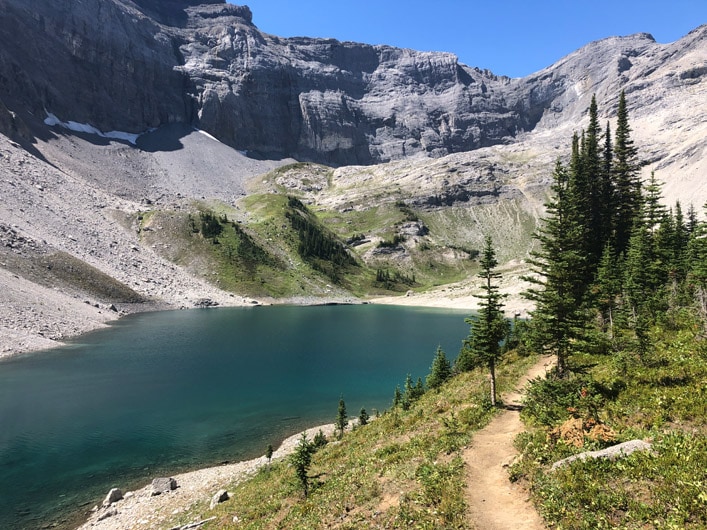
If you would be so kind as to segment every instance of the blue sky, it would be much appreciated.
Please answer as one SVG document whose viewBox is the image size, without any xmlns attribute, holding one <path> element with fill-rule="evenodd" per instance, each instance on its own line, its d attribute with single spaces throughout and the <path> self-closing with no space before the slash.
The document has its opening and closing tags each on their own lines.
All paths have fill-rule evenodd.
<svg viewBox="0 0 707 530">
<path fill-rule="evenodd" d="M 707 23 L 707 0 L 444 0 L 296 0 L 227 0 L 232 3 L 249 5 L 253 13 L 253 21 L 262 31 L 283 37 L 298 36 L 325 37 L 375 44 L 386 44 L 426 51 L 446 51 L 455 53 L 466 65 L 489 69 L 497 74 L 515 77 L 527 75 L 543 68 L 591 41 L 611 36 L 645 32 L 651 33 L 661 44 L 677 40 L 699 25 Z"/>
</svg>

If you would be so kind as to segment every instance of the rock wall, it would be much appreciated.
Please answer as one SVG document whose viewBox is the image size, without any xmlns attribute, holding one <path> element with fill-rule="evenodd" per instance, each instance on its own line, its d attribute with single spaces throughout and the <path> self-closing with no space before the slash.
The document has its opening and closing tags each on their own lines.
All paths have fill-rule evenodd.
<svg viewBox="0 0 707 530">
<path fill-rule="evenodd" d="M 616 101 L 619 90 L 632 83 L 638 96 L 633 105 L 642 106 L 641 98 L 661 97 L 638 82 L 677 56 L 686 45 L 705 48 L 705 25 L 692 36 L 672 45 L 659 45 L 647 34 L 608 39 L 591 44 L 538 73 L 522 79 L 510 79 L 461 64 L 453 54 L 424 52 L 323 39 L 280 38 L 262 33 L 253 25 L 250 9 L 216 0 L 0 0 L 0 98 L 11 111 L 27 110 L 38 116 L 49 110 L 63 120 L 89 123 L 103 131 L 118 130 L 135 133 L 170 123 L 195 125 L 234 147 L 256 156 L 274 158 L 290 157 L 334 165 L 369 164 L 420 155 L 439 156 L 513 141 L 520 133 L 577 122 L 586 112 L 592 93 L 597 93 L 601 104 Z M 705 72 L 694 67 L 689 75 L 701 78 Z"/>
</svg>

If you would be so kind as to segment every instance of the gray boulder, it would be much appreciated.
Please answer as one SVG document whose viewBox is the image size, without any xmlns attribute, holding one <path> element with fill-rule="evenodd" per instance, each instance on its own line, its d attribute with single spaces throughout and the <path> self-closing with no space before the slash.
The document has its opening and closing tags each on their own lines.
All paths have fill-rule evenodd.
<svg viewBox="0 0 707 530">
<path fill-rule="evenodd" d="M 176 480 L 170 477 L 168 478 L 155 478 L 152 482 L 151 487 L 152 485 L 151 495 L 154 496 L 169 492 L 176 489 L 177 485 Z"/>
<path fill-rule="evenodd" d="M 612 460 L 627 456 L 637 451 L 647 451 L 651 449 L 651 444 L 642 440 L 632 440 L 601 450 L 584 452 L 564 459 L 554 463 L 551 468 L 552 471 L 569 464 L 577 460 L 596 459 L 607 459 Z"/>
<path fill-rule="evenodd" d="M 227 501 L 230 497 L 229 493 L 223 489 L 217 492 L 212 498 L 210 504 L 210 509 L 213 509 L 217 505 L 222 502 Z"/>
<path fill-rule="evenodd" d="M 119 488 L 112 488 L 107 495 L 103 502 L 103 506 L 108 506 L 115 502 L 116 502 L 124 498 L 122 492 Z"/>
</svg>

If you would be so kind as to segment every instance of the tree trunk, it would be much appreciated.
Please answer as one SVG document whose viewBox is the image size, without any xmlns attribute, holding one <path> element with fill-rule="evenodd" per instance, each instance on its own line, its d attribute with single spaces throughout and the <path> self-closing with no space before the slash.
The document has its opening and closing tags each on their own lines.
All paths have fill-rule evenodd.
<svg viewBox="0 0 707 530">
<path fill-rule="evenodd" d="M 496 405 L 496 388 L 495 367 L 495 363 L 492 359 L 489 366 L 490 368 L 491 383 L 490 396 L 491 400 L 491 404 L 494 408 Z"/>
</svg>

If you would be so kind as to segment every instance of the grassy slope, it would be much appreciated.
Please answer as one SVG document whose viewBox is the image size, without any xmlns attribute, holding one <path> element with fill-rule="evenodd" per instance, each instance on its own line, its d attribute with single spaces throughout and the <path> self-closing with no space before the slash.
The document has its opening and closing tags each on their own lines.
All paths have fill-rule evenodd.
<svg viewBox="0 0 707 530">
<path fill-rule="evenodd" d="M 246 482 L 228 487 L 233 498 L 210 511 L 205 503 L 193 506 L 188 512 L 175 517 L 174 524 L 183 524 L 203 516 L 216 516 L 217 520 L 202 528 L 351 528 L 466 528 L 463 471 L 460 454 L 473 432 L 488 423 L 493 413 L 487 399 L 488 385 L 486 374 L 476 371 L 456 376 L 439 390 L 428 391 L 407 410 L 397 407 L 386 412 L 374 421 L 345 434 L 342 440 L 329 443 L 315 454 L 309 476 L 313 478 L 314 486 L 308 498 L 304 498 L 288 460 L 273 463 Z M 499 369 L 500 391 L 508 390 L 535 359 L 510 355 Z M 332 420 L 336 414 L 336 403 L 332 403 Z"/>
<path fill-rule="evenodd" d="M 537 219 L 529 202 L 515 197 L 485 203 L 463 202 L 443 207 L 420 207 L 418 202 L 438 192 L 437 175 L 428 176 L 421 180 L 394 182 L 401 170 L 392 167 L 374 171 L 364 167 L 334 183 L 334 170 L 318 165 L 298 163 L 275 170 L 251 181 L 250 193 L 234 206 L 216 202 L 195 202 L 186 210 L 153 210 L 142 212 L 126 222 L 140 231 L 142 240 L 168 259 L 222 288 L 241 295 L 271 298 L 385 295 L 412 289 L 418 291 L 463 280 L 475 274 L 478 268 L 475 257 L 487 232 L 494 237 L 501 261 L 522 258 L 527 254 Z M 287 216 L 288 196 L 298 197 L 316 218 L 314 222 L 325 232 L 345 243 L 359 265 L 334 271 L 326 262 L 300 257 L 298 235 Z M 226 223 L 217 244 L 193 231 L 192 219 L 198 221 L 200 212 L 208 212 L 238 223 L 235 229 Z M 418 222 L 427 232 L 415 235 L 409 232 L 410 221 Z M 398 281 L 376 282 L 377 270 L 382 270 Z M 403 239 L 400 243 L 385 250 L 379 244 Z M 444 164 L 439 170 L 446 176 L 449 168 Z M 362 244 L 351 242 L 356 238 L 366 238 Z"/>
<path fill-rule="evenodd" d="M 653 328 L 651 338 L 654 345 L 648 353 L 639 356 L 628 342 L 612 355 L 585 355 L 574 359 L 576 371 L 584 373 L 553 389 L 539 384 L 523 414 L 534 427 L 518 438 L 517 444 L 525 456 L 514 466 L 512 477 L 529 483 L 535 500 L 544 516 L 555 528 L 582 529 L 707 528 L 707 345 L 701 326 L 686 309 L 669 316 L 662 325 Z M 636 438 L 653 441 L 653 451 L 610 462 L 595 460 L 577 462 L 553 472 L 548 470 L 552 463 L 569 455 Z M 585 426 L 583 447 L 577 447 L 551 430 L 572 418 L 582 420 Z M 594 422 L 608 426 L 615 435 L 607 440 L 592 440 L 587 430 Z"/>
</svg>

